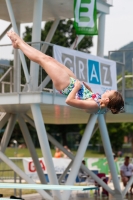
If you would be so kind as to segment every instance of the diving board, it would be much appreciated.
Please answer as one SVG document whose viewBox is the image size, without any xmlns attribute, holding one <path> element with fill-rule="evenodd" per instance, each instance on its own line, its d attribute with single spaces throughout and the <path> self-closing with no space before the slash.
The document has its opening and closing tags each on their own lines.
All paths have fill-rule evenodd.
<svg viewBox="0 0 133 200">
<path fill-rule="evenodd" d="M 10 198 L 0 198 L 0 200 L 11 200 Z M 16 200 L 17 199 L 12 199 L 12 200 Z M 20 200 L 18 199 L 17 197 L 18 200 Z M 20 199 L 21 200 L 21 197 Z"/>
<path fill-rule="evenodd" d="M 11 190 L 11 188 L 15 189 L 13 188 L 18 189 L 39 189 L 54 190 L 81 190 L 81 191 L 98 189 L 97 187 L 93 186 L 81 186 L 65 185 L 53 185 L 37 184 L 18 184 L 14 183 L 16 184 L 12 183 L 0 183 L 0 187 L 1 189 L 6 188 L 10 188 Z"/>
</svg>

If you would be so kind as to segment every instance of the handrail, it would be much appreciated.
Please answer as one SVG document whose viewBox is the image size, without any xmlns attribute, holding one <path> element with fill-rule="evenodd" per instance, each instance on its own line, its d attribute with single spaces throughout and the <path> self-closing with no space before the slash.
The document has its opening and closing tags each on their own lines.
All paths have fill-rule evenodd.
<svg viewBox="0 0 133 200">
<path fill-rule="evenodd" d="M 0 82 L 2 82 L 2 81 L 8 74 L 12 69 L 12 67 L 11 67 L 4 73 L 6 74 L 2 74 L 4 75 L 0 78 Z"/>
<path fill-rule="evenodd" d="M 125 75 L 124 77 L 127 78 L 132 78 L 133 76 L 133 75 Z M 123 77 L 122 77 L 121 78 L 117 80 L 117 85 L 121 80 L 122 82 Z"/>
</svg>

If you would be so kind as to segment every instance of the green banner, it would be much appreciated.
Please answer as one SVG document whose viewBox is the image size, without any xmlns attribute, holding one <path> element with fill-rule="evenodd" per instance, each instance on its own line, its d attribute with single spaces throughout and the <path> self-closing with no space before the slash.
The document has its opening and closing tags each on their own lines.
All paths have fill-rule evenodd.
<svg viewBox="0 0 133 200">
<path fill-rule="evenodd" d="M 77 35 L 96 35 L 98 34 L 97 25 L 97 15 L 96 4 L 96 0 L 74 0 L 74 26 Z"/>
<path fill-rule="evenodd" d="M 86 166 L 91 170 L 93 171 L 94 170 L 98 170 L 98 173 L 104 173 L 108 175 L 110 171 L 108 163 L 107 158 L 84 158 L 85 162 L 86 162 Z M 123 157 L 121 158 L 117 158 L 114 162 L 116 169 L 118 175 L 120 175 L 120 168 L 123 163 L 124 163 L 124 159 Z M 130 162 L 133 163 L 133 160 Z"/>
</svg>

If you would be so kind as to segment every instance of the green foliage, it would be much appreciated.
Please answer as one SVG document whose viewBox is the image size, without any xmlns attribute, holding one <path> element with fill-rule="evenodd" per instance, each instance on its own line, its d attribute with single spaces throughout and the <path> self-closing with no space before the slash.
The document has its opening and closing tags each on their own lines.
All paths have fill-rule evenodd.
<svg viewBox="0 0 133 200">
<path fill-rule="evenodd" d="M 109 136 L 111 143 L 113 152 L 116 152 L 122 149 L 122 146 L 124 141 L 124 137 L 126 134 L 125 130 L 123 130 L 123 124 L 121 123 L 109 123 L 108 125 L 107 123 L 108 133 L 109 131 Z"/>
<path fill-rule="evenodd" d="M 132 143 L 133 141 L 133 123 L 108 123 L 107 125 L 107 129 L 108 131 L 111 144 L 113 152 L 117 152 L 117 151 L 121 150 L 124 142 L 124 136 L 128 136 Z M 102 145 L 102 141 L 99 129 L 94 133 L 94 134 L 91 139 L 90 142 L 95 148 L 96 144 L 98 144 Z M 83 134 L 85 130 L 86 125 L 81 125 L 79 126 L 80 128 L 80 132 L 83 136 Z"/>
<path fill-rule="evenodd" d="M 71 20 L 61 20 L 59 24 L 51 41 L 51 43 L 59 45 L 65 47 L 70 47 L 74 41 L 77 36 L 76 37 L 75 29 L 73 27 L 73 21 Z M 89 53 L 89 49 L 92 45 L 93 47 L 92 36 L 85 36 L 81 42 L 80 42 L 78 46 L 78 50 L 81 51 Z M 53 23 L 53 21 L 46 22 L 44 29 L 41 30 L 41 41 L 45 41 L 45 40 L 50 29 Z M 26 27 L 25 26 L 25 31 L 23 35 L 23 37 L 24 41 L 29 42 L 31 42 L 32 28 Z M 50 46 L 49 49 L 47 52 L 48 55 L 52 56 L 52 50 Z"/>
</svg>

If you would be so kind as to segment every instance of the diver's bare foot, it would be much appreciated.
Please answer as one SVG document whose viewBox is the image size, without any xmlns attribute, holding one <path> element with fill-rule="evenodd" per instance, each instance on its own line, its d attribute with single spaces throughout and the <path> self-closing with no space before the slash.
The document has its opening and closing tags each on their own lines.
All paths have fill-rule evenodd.
<svg viewBox="0 0 133 200">
<path fill-rule="evenodd" d="M 21 42 L 21 38 L 13 31 L 9 31 L 8 33 L 7 31 L 7 36 L 11 39 L 13 47 L 17 49 L 19 48 L 19 43 Z"/>
</svg>

